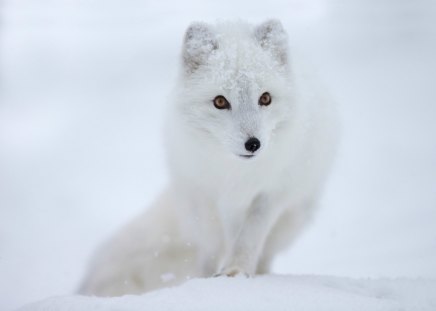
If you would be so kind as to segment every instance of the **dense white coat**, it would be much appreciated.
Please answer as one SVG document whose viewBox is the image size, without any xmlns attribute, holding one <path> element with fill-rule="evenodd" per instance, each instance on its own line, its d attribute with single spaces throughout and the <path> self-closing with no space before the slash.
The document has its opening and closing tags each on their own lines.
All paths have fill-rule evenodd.
<svg viewBox="0 0 436 311">
<path fill-rule="evenodd" d="M 150 209 L 127 226 L 100 250 L 81 288 L 82 293 L 106 296 L 138 293 L 180 283 L 190 278 L 242 274 L 249 276 L 268 272 L 274 255 L 289 244 L 311 215 L 318 198 L 335 151 L 335 133 L 334 110 L 320 91 L 301 71 L 288 53 L 287 36 L 280 22 L 272 20 L 256 26 L 238 22 L 210 25 L 195 22 L 187 29 L 183 47 L 183 67 L 169 107 L 166 131 L 167 154 L 170 171 L 170 184 Z M 240 156 L 250 154 L 244 146 L 249 137 L 257 137 L 262 144 L 251 159 Z M 212 100 L 219 95 L 225 96 L 232 109 L 216 109 Z M 272 102 L 267 106 L 259 106 L 259 97 L 265 92 L 271 93 Z"/>
</svg>

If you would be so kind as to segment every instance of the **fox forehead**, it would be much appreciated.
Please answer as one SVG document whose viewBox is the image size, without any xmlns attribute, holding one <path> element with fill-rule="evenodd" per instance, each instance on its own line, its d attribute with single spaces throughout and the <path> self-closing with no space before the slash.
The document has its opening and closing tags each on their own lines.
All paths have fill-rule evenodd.
<svg viewBox="0 0 436 311">
<path fill-rule="evenodd" d="M 184 65 L 185 73 L 183 85 L 189 90 L 195 89 L 204 97 L 213 98 L 218 95 L 223 95 L 231 102 L 232 106 L 257 103 L 259 97 L 265 92 L 270 92 L 274 89 L 278 89 L 289 77 L 288 64 L 284 61 L 287 47 L 286 35 L 278 22 L 268 22 L 255 27 L 249 24 L 238 22 L 230 23 L 226 22 L 214 25 L 200 24 L 195 24 L 188 29 L 185 37 L 184 54 Z"/>
<path fill-rule="evenodd" d="M 246 103 L 252 103 L 258 97 L 264 92 L 268 92 L 268 85 L 271 84 L 271 80 L 277 79 L 277 72 L 270 65 L 271 61 L 268 61 L 262 51 L 253 52 L 245 48 L 231 47 L 231 53 L 227 53 L 227 48 L 210 57 L 208 66 L 204 70 L 208 71 L 209 81 L 211 87 L 211 91 L 219 92 L 222 94 L 215 94 L 220 95 L 229 96 L 228 100 L 231 100 L 233 105 L 238 105 Z"/>
<path fill-rule="evenodd" d="M 247 87 L 251 85 L 254 88 L 259 87 L 261 83 L 273 74 L 278 72 L 268 55 L 257 46 L 250 42 L 238 42 L 232 46 L 224 45 L 220 45 L 221 49 L 217 51 L 209 58 L 207 69 L 210 73 L 214 81 L 220 83 L 224 89 L 233 89 L 237 87 L 243 86 Z"/>
</svg>

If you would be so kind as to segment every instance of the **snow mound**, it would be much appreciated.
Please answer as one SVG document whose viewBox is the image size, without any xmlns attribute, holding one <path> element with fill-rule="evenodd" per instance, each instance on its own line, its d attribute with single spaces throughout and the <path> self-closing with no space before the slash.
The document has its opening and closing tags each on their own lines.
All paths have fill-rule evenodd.
<svg viewBox="0 0 436 311">
<path fill-rule="evenodd" d="M 355 279 L 326 276 L 281 276 L 269 275 L 252 278 L 239 277 L 233 278 L 224 277 L 207 279 L 197 279 L 191 280 L 178 287 L 168 288 L 137 296 L 128 296 L 108 298 L 77 296 L 56 297 L 22 307 L 19 311 L 58 310 L 80 311 L 105 310 L 129 311 L 144 310 L 251 310 L 278 310 L 307 311 L 332 310 L 336 311 L 347 310 L 357 311 L 362 310 L 436 310 L 436 280 L 412 279 Z"/>
</svg>

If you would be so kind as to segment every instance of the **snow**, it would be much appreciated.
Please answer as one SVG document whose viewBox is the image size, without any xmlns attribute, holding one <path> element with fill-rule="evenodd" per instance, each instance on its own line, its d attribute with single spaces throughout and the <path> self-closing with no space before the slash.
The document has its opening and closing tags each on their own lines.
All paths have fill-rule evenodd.
<svg viewBox="0 0 436 311">
<path fill-rule="evenodd" d="M 244 277 L 200 279 L 192 280 L 178 287 L 163 289 L 140 296 L 126 296 L 114 298 L 103 298 L 79 296 L 56 297 L 22 307 L 19 311 L 76 310 L 119 310 L 137 311 L 144 310 L 191 310 L 226 310 L 291 310 L 295 311 L 326 310 L 338 311 L 345 310 L 364 311 L 383 310 L 417 310 L 421 311 L 432 310 L 436 309 L 436 281 L 405 279 L 380 279 L 376 280 L 343 278 L 327 276 L 261 276 L 250 279 Z"/>
<path fill-rule="evenodd" d="M 402 279 L 387 281 L 355 281 L 342 278 L 335 290 L 321 290 L 319 282 L 331 279 L 322 277 L 297 277 L 301 274 L 332 275 L 353 278 L 436 278 L 436 121 L 435 89 L 436 71 L 436 2 L 431 0 L 403 1 L 366 1 L 302 0 L 257 2 L 227 0 L 211 3 L 189 0 L 176 2 L 99 0 L 91 1 L 24 1 L 3 0 L 0 4 L 0 277 L 0 310 L 10 310 L 48 297 L 74 294 L 81 280 L 92 253 L 100 243 L 154 200 L 167 181 L 160 132 L 166 100 L 176 73 L 184 30 L 194 20 L 213 21 L 217 18 L 242 18 L 251 22 L 260 22 L 272 17 L 280 19 L 290 34 L 291 44 L 311 61 L 339 104 L 343 128 L 341 149 L 319 210 L 312 224 L 290 249 L 276 260 L 273 272 L 294 275 L 287 281 L 279 277 L 248 280 L 194 280 L 179 288 L 152 293 L 148 296 L 113 299 L 68 298 L 77 305 L 87 301 L 108 306 L 124 299 L 136 301 L 159 299 L 160 303 L 169 303 L 167 294 L 192 290 L 199 293 L 226 284 L 219 292 L 234 303 L 249 293 L 244 288 L 254 287 L 272 295 L 284 293 L 274 285 L 285 283 L 300 294 L 274 299 L 304 299 L 307 305 L 329 298 L 357 297 L 369 300 L 377 285 L 402 306 L 395 309 L 409 309 L 400 296 L 430 303 L 435 291 L 432 281 L 409 281 Z M 366 297 L 347 290 L 350 284 L 369 293 Z M 249 297 L 253 300 L 261 296 L 254 288 Z M 230 286 L 245 283 L 238 291 Z M 194 299 L 211 298 L 197 294 Z"/>
</svg>

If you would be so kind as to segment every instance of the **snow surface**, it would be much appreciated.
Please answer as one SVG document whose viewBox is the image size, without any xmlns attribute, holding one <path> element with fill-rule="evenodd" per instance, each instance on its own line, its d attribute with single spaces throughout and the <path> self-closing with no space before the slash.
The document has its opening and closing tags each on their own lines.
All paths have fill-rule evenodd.
<svg viewBox="0 0 436 311">
<path fill-rule="evenodd" d="M 78 287 L 92 253 L 101 242 L 151 203 L 167 182 L 160 132 L 167 95 L 171 89 L 178 64 L 183 33 L 192 20 L 213 21 L 217 18 L 241 18 L 257 24 L 270 17 L 280 18 L 290 35 L 291 43 L 310 59 L 340 105 L 343 131 L 342 143 L 337 162 L 314 222 L 289 250 L 281 255 L 274 264 L 274 272 L 293 274 L 325 274 L 350 277 L 413 277 L 436 278 L 436 87 L 436 1 L 299 0 L 281 1 L 224 0 L 211 3 L 192 0 L 177 1 L 57 0 L 2 0 L 0 7 L 0 310 L 10 310 L 47 297 L 73 294 Z M 230 291 L 232 299 L 243 294 Z M 183 289 L 207 281 L 195 281 Z M 212 285 L 227 281 L 211 280 Z"/>
<path fill-rule="evenodd" d="M 330 310 L 334 311 L 349 310 L 357 311 L 416 310 L 423 311 L 436 309 L 436 281 L 404 279 L 380 279 L 376 280 L 343 278 L 326 276 L 261 276 L 250 279 L 244 277 L 200 279 L 192 280 L 178 287 L 163 289 L 140 296 L 125 296 L 117 298 L 103 298 L 80 296 L 58 297 L 49 299 L 20 308 L 19 311 L 50 311 L 113 310 L 121 311 L 160 310 L 191 310 L 211 310 L 215 311 L 244 310 L 257 311 L 275 310 L 310 311 Z"/>
</svg>

